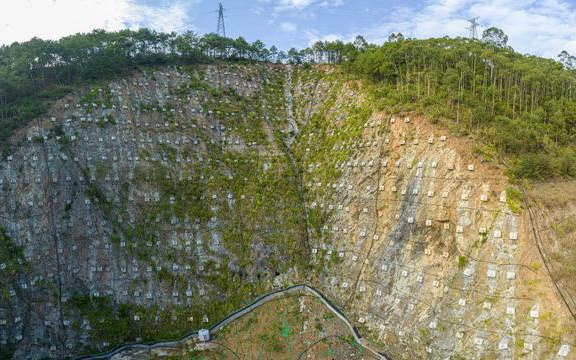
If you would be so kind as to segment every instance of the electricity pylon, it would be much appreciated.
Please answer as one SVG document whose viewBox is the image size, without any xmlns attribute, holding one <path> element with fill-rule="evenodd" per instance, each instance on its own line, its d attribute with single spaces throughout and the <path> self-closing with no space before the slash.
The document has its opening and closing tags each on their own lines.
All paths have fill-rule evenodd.
<svg viewBox="0 0 576 360">
<path fill-rule="evenodd" d="M 470 22 L 471 25 L 465 29 L 469 30 L 469 37 L 472 39 L 477 39 L 478 34 L 477 33 L 477 28 L 480 24 L 476 21 L 480 18 L 478 17 L 476 17 L 474 18 L 466 21 Z"/>
<path fill-rule="evenodd" d="M 225 30 L 224 17 L 224 8 L 222 4 L 223 3 L 219 3 L 219 7 L 218 12 L 219 13 L 218 17 L 217 34 L 224 37 L 226 36 Z"/>
</svg>

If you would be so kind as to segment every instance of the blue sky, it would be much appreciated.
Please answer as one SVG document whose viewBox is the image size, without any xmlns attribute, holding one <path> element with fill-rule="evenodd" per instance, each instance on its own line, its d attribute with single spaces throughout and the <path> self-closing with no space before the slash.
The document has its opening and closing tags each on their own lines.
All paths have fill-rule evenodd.
<svg viewBox="0 0 576 360">
<path fill-rule="evenodd" d="M 275 44 L 282 49 L 293 47 L 304 47 L 318 40 L 350 40 L 360 33 L 370 42 L 382 43 L 391 32 L 401 32 L 407 36 L 421 38 L 447 36 L 467 36 L 467 19 L 480 16 L 481 31 L 490 25 L 501 28 L 509 35 L 509 44 L 520 52 L 555 58 L 558 53 L 564 49 L 576 55 L 576 0 L 435 0 L 413 1 L 384 0 L 378 1 L 354 0 L 223 0 L 227 35 L 232 37 L 243 36 L 250 41 L 260 39 L 269 45 Z M 162 31 L 181 31 L 192 30 L 198 33 L 212 32 L 216 30 L 218 0 L 0 0 L 0 44 L 27 40 L 34 36 L 53 39 L 77 32 L 86 32 L 96 28 L 112 29 L 147 27 Z"/>
</svg>

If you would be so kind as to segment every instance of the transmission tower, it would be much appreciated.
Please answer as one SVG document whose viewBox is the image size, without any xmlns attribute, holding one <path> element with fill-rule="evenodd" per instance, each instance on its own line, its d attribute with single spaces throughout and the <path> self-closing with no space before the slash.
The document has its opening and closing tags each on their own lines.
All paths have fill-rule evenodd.
<svg viewBox="0 0 576 360">
<path fill-rule="evenodd" d="M 479 17 L 475 17 L 475 18 L 468 20 L 467 20 L 470 24 L 470 26 L 465 29 L 469 30 L 469 37 L 472 39 L 477 39 L 477 28 L 480 24 L 476 21 L 480 18 Z"/>
<path fill-rule="evenodd" d="M 224 37 L 226 36 L 225 30 L 224 17 L 224 8 L 221 2 L 220 4 L 219 2 L 218 17 L 217 34 Z"/>
</svg>

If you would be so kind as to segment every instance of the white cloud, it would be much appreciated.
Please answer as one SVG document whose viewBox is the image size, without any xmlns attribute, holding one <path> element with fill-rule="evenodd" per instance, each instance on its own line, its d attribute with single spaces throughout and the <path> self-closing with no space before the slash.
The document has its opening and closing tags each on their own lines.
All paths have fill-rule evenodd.
<svg viewBox="0 0 576 360">
<path fill-rule="evenodd" d="M 183 0 L 174 1 L 170 4 L 160 7 L 155 7 L 139 4 L 133 0 L 3 0 L 2 9 L 0 13 L 0 44 L 7 44 L 17 41 L 25 41 L 35 36 L 45 39 L 57 39 L 61 37 L 79 32 L 88 32 L 97 28 L 114 31 L 125 28 L 136 28 L 145 26 L 160 31 L 185 31 L 190 20 L 187 10 L 191 3 Z"/>
<path fill-rule="evenodd" d="M 340 6 L 344 4 L 344 0 L 279 0 L 274 12 L 280 12 L 289 10 L 296 11 L 302 10 L 311 6 L 311 5 L 315 5 L 326 8 L 327 7 L 336 7 Z"/>
<path fill-rule="evenodd" d="M 312 4 L 314 0 L 280 0 L 279 4 L 280 8 L 290 8 L 301 9 L 306 7 Z"/>
<path fill-rule="evenodd" d="M 136 29 L 143 27 L 148 27 L 158 31 L 169 32 L 181 32 L 189 29 L 189 17 L 187 13 L 187 7 L 183 1 L 179 1 L 163 8 L 159 8 L 142 5 L 134 4 L 128 7 L 128 11 L 124 16 L 126 23 L 130 24 L 130 28 Z"/>
<path fill-rule="evenodd" d="M 340 6 L 344 4 L 344 0 L 326 0 L 319 3 L 319 5 L 323 7 L 336 7 Z"/>
<path fill-rule="evenodd" d="M 352 34 L 337 35 L 344 40 L 352 39 L 356 34 L 363 34 L 369 42 L 383 43 L 391 32 L 401 32 L 406 36 L 420 38 L 451 36 L 468 36 L 468 19 L 479 16 L 482 27 L 478 30 L 479 36 L 486 27 L 495 26 L 502 29 L 509 37 L 509 43 L 516 51 L 555 58 L 558 53 L 564 49 L 576 55 L 576 8 L 565 0 L 437 0 L 429 0 L 423 8 L 398 7 L 392 10 L 389 17 L 377 25 L 358 29 Z M 308 42 L 313 42 L 335 34 L 322 35 L 310 30 L 305 37 Z"/>
<path fill-rule="evenodd" d="M 291 22 L 287 21 L 285 22 L 283 22 L 280 26 L 281 31 L 286 32 L 295 32 L 297 29 L 297 25 Z"/>
<path fill-rule="evenodd" d="M 356 36 L 349 35 L 345 35 L 338 33 L 320 34 L 317 30 L 313 29 L 308 29 L 303 32 L 305 38 L 307 42 L 307 46 L 311 46 L 315 43 L 319 41 L 332 41 L 341 40 L 347 42 L 353 41 Z"/>
<path fill-rule="evenodd" d="M 490 0 L 481 2 L 470 7 L 470 11 L 479 16 L 486 25 L 499 27 L 508 35 L 510 45 L 521 52 L 532 53 L 554 58 L 561 50 L 565 49 L 572 53 L 576 52 L 576 31 L 576 9 L 572 7 L 566 2 L 554 0 L 537 1 L 526 1 L 504 2 L 500 0 Z"/>
<path fill-rule="evenodd" d="M 539 5 L 533 1 L 516 1 L 489 0 L 476 2 L 466 9 L 471 16 L 479 16 L 484 27 L 495 26 L 501 28 L 509 37 L 509 44 L 519 51 L 550 57 L 555 57 L 567 43 L 576 39 L 576 35 L 573 30 L 576 26 L 576 12 L 567 5 L 557 1 L 544 1 Z M 450 30 L 450 35 L 467 34 L 454 28 Z M 451 22 L 456 21 L 450 17 Z"/>
</svg>

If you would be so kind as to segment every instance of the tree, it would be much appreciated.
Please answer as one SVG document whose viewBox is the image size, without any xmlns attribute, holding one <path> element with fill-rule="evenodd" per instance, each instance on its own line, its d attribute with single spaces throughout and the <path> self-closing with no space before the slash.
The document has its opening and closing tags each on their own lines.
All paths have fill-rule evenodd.
<svg viewBox="0 0 576 360">
<path fill-rule="evenodd" d="M 290 48 L 287 55 L 288 55 L 288 61 L 294 64 L 301 64 L 302 62 L 302 53 L 296 49 L 294 48 Z"/>
<path fill-rule="evenodd" d="M 488 44 L 501 48 L 507 47 L 508 37 L 501 29 L 495 27 L 491 27 L 483 31 L 482 37 L 482 41 Z"/>
<path fill-rule="evenodd" d="M 254 52 L 254 58 L 252 59 L 259 60 L 266 60 L 269 54 L 268 50 L 262 41 L 258 40 L 257 40 L 253 42 L 251 46 Z"/>
<path fill-rule="evenodd" d="M 357 35 L 353 43 L 354 47 L 360 52 L 363 52 L 368 46 L 368 44 L 364 37 L 360 35 Z"/>
<path fill-rule="evenodd" d="M 250 50 L 250 45 L 244 38 L 240 36 L 234 42 L 234 49 L 235 55 L 241 58 L 245 59 Z"/>
<path fill-rule="evenodd" d="M 405 39 L 403 34 L 399 32 L 400 33 L 391 33 L 388 38 L 388 42 L 397 42 L 401 41 Z"/>
<path fill-rule="evenodd" d="M 283 50 L 282 50 L 278 52 L 277 59 L 277 63 L 283 63 L 287 58 L 288 57 L 287 53 Z"/>
<path fill-rule="evenodd" d="M 575 70 L 576 68 L 576 57 L 570 54 L 565 50 L 564 50 L 557 56 L 559 60 L 559 61 L 566 69 L 571 70 Z"/>
<path fill-rule="evenodd" d="M 269 50 L 270 57 L 270 61 L 274 62 L 277 61 L 278 54 L 278 50 L 276 46 L 272 45 Z"/>
</svg>

